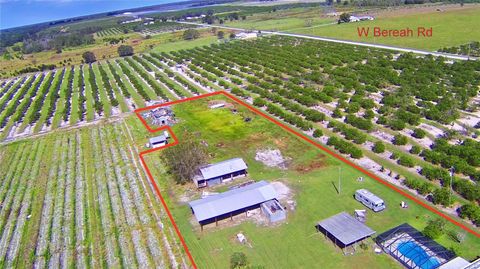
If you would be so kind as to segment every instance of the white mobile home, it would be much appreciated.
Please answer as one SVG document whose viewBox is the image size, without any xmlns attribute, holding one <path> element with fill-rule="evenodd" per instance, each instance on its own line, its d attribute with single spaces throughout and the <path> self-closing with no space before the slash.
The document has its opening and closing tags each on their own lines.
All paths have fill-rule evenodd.
<svg viewBox="0 0 480 269">
<path fill-rule="evenodd" d="M 386 207 L 384 201 L 369 191 L 365 189 L 360 189 L 355 192 L 355 199 L 362 203 L 363 204 L 367 207 L 371 209 L 375 212 L 383 211 Z"/>
</svg>

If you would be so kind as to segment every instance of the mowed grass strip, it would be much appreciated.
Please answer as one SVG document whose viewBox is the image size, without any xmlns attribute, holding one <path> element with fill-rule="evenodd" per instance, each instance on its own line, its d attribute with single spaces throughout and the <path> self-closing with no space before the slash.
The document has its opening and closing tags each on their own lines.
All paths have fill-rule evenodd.
<svg viewBox="0 0 480 269">
<path fill-rule="evenodd" d="M 54 116 L 52 122 L 52 128 L 54 129 L 59 127 L 63 119 L 63 112 L 65 107 L 66 97 L 66 92 L 68 85 L 68 78 L 72 71 L 71 68 L 66 68 L 65 74 L 61 84 L 59 93 L 60 97 L 58 101 L 57 100 L 57 104 Z"/>
<path fill-rule="evenodd" d="M 111 68 L 109 68 L 110 70 L 108 71 L 114 72 L 120 77 L 121 81 L 122 82 L 116 81 L 117 85 L 119 83 L 123 83 L 127 89 L 130 94 L 134 104 L 137 107 L 145 107 L 145 101 L 141 95 L 134 89 L 131 83 L 130 81 L 129 83 L 128 77 L 124 74 L 122 70 L 116 61 L 110 61 L 109 63 Z"/>
<path fill-rule="evenodd" d="M 106 117 L 110 117 L 112 112 L 112 105 L 107 95 L 106 91 L 108 90 L 105 88 L 110 86 L 108 85 L 104 85 L 102 80 L 101 77 L 100 71 L 98 69 L 98 64 L 93 64 L 92 67 L 95 76 L 95 80 L 98 87 L 99 96 L 100 100 L 103 105 L 103 112 L 105 116 Z"/>
<path fill-rule="evenodd" d="M 90 121 L 94 120 L 95 116 L 94 99 L 91 86 L 89 81 L 90 77 L 89 71 L 89 67 L 88 65 L 84 65 L 82 69 L 83 69 L 83 73 L 85 86 L 84 93 L 86 99 L 85 103 L 86 107 L 86 121 Z"/>
<path fill-rule="evenodd" d="M 128 106 L 126 102 L 126 98 L 122 93 L 120 88 L 119 90 L 119 86 L 116 83 L 114 78 L 110 71 L 110 69 L 107 63 L 108 62 L 103 62 L 102 65 L 103 70 L 104 70 L 108 77 L 109 82 L 113 89 L 115 96 L 119 103 L 120 108 L 122 112 L 126 112 L 129 111 L 129 110 Z"/>
<path fill-rule="evenodd" d="M 47 96 L 45 97 L 43 105 L 41 111 L 40 117 L 36 123 L 34 129 L 34 133 L 38 133 L 39 132 L 43 129 L 45 122 L 47 119 L 48 113 L 50 106 L 52 106 L 50 99 L 53 93 L 54 95 L 56 91 L 55 86 L 57 83 L 57 81 L 61 81 L 63 78 L 63 73 L 61 70 L 57 70 L 57 71 L 53 80 L 50 87 L 49 88 Z"/>
<path fill-rule="evenodd" d="M 79 119 L 79 97 L 80 85 L 78 85 L 78 78 L 81 74 L 81 70 L 77 65 L 74 69 L 74 74 L 72 92 L 71 111 L 69 120 L 71 125 L 75 125 L 78 121 Z"/>
</svg>

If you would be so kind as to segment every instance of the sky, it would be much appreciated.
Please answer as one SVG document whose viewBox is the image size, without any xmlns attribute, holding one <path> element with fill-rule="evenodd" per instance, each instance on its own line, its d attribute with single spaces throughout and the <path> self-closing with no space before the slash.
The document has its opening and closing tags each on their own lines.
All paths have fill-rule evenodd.
<svg viewBox="0 0 480 269">
<path fill-rule="evenodd" d="M 0 29 L 5 29 L 20 26 L 79 16 L 131 8 L 155 5 L 173 2 L 179 2 L 183 0 L 0 0 Z"/>
</svg>

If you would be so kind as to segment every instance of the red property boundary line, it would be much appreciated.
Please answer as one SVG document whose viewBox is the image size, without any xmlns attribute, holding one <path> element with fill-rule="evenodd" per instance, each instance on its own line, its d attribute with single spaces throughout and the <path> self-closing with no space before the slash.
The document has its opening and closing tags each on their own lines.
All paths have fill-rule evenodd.
<svg viewBox="0 0 480 269">
<path fill-rule="evenodd" d="M 149 132 L 152 133 L 164 130 L 168 130 L 174 140 L 174 142 L 161 147 L 155 148 L 140 152 L 140 159 L 155 190 L 182 244 L 194 268 L 197 268 L 193 258 L 180 231 L 177 226 L 173 217 L 144 159 L 143 155 L 173 146 L 179 143 L 177 138 L 169 126 L 163 126 L 158 128 L 152 129 L 141 115 L 140 112 L 150 110 L 155 108 L 162 107 L 218 95 L 222 95 L 243 106 L 249 110 L 273 123 L 290 133 L 309 143 L 319 149 L 377 181 L 434 213 L 475 236 L 480 239 L 480 233 L 461 223 L 432 206 L 417 198 L 411 194 L 382 179 L 369 171 L 361 167 L 342 156 L 313 140 L 307 136 L 297 131 L 276 119 L 266 114 L 258 109 L 225 91 L 219 91 L 210 93 L 187 98 L 165 103 L 137 109 L 134 112 Z"/>
</svg>

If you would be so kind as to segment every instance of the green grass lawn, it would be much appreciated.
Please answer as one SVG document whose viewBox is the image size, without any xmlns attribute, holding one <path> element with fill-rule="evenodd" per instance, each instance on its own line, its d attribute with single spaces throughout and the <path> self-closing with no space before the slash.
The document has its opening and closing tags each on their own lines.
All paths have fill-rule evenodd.
<svg viewBox="0 0 480 269">
<path fill-rule="evenodd" d="M 100 72 L 98 69 L 98 64 L 93 64 L 92 67 L 96 79 L 96 83 L 98 87 L 99 91 L 99 96 L 100 100 L 103 105 L 103 112 L 106 117 L 110 117 L 111 115 L 112 109 L 112 105 L 107 95 L 105 88 L 109 86 L 107 86 L 103 84 L 103 80 L 102 80 Z"/>
<path fill-rule="evenodd" d="M 86 112 L 85 119 L 88 121 L 93 121 L 95 116 L 96 111 L 95 111 L 93 94 L 90 83 L 89 78 L 90 77 L 88 68 L 89 68 L 86 64 L 83 68 L 84 83 L 85 85 L 84 94 L 86 98 L 85 104 Z"/>
<path fill-rule="evenodd" d="M 48 110 L 51 105 L 50 98 L 50 97 L 54 91 L 55 90 L 51 88 L 56 84 L 56 81 L 60 80 L 62 75 L 62 71 L 58 70 L 56 73 L 54 78 L 51 84 L 50 90 L 45 98 L 44 103 L 41 110 L 41 115 L 37 122 L 36 123 L 34 129 L 34 133 L 37 133 L 41 131 L 46 120 L 48 115 Z"/>
<path fill-rule="evenodd" d="M 74 76 L 72 92 L 71 111 L 69 120 L 72 125 L 76 124 L 77 123 L 79 119 L 79 114 L 78 116 L 79 110 L 79 95 L 80 87 L 78 84 L 78 78 L 80 75 L 80 70 L 78 66 L 76 66 L 74 72 Z"/>
<path fill-rule="evenodd" d="M 173 41 L 166 39 L 164 40 L 159 38 L 159 44 L 154 47 L 153 48 L 150 52 L 161 52 L 176 51 L 184 49 L 189 49 L 200 46 L 204 46 L 216 43 L 219 42 L 216 40 L 218 40 L 216 36 L 208 36 L 204 37 L 201 37 L 197 39 L 193 40 L 177 40 Z"/>
<path fill-rule="evenodd" d="M 103 68 L 108 77 L 108 79 L 117 99 L 119 103 L 119 106 L 122 112 L 126 112 L 129 111 L 128 106 L 126 102 L 126 97 L 124 96 L 123 95 L 121 90 L 115 82 L 115 79 L 111 73 L 109 68 L 106 62 L 101 62 L 103 63 L 98 63 L 103 65 Z"/>
<path fill-rule="evenodd" d="M 55 129 L 59 127 L 63 119 L 63 112 L 65 107 L 66 97 L 66 90 L 68 86 L 68 77 L 71 72 L 71 68 L 67 68 L 65 72 L 64 78 L 62 81 L 59 92 L 60 97 L 58 100 L 56 109 L 54 115 L 52 119 L 52 129 Z"/>
<path fill-rule="evenodd" d="M 249 167 L 249 177 L 256 180 L 280 181 L 287 185 L 294 194 L 297 207 L 294 212 L 289 211 L 287 222 L 272 227 L 260 226 L 248 220 L 236 226 L 211 229 L 201 232 L 191 224 L 192 218 L 191 212 L 185 202 L 180 202 L 180 196 L 195 189 L 192 183 L 180 186 L 174 184 L 159 159 L 161 152 L 147 155 L 146 160 L 189 247 L 199 268 L 228 268 L 230 254 L 236 251 L 244 252 L 252 264 L 263 265 L 267 268 L 318 268 L 320 264 L 325 268 L 400 268 L 399 264 L 386 254 L 378 255 L 373 254 L 373 241 L 368 241 L 368 250 L 359 250 L 357 254 L 345 257 L 342 252 L 315 230 L 314 225 L 319 221 L 343 211 L 352 214 L 354 209 L 365 209 L 362 205 L 352 197 L 356 189 L 366 188 L 383 198 L 386 202 L 388 209 L 379 213 L 368 212 L 367 224 L 379 234 L 389 229 L 406 222 L 420 230 L 426 225 L 427 221 L 436 218 L 435 214 L 410 201 L 408 209 L 401 209 L 398 204 L 406 198 L 368 177 L 362 182 L 358 182 L 357 178 L 364 175 L 352 168 L 325 154 L 321 151 L 239 106 L 239 113 L 234 114 L 227 108 L 212 110 L 208 109 L 207 100 L 203 99 L 173 106 L 178 122 L 173 128 L 181 143 L 183 130 L 194 132 L 207 143 L 212 162 L 234 157 L 243 157 Z M 291 159 L 288 170 L 269 168 L 254 160 L 256 151 L 265 148 L 280 149 L 283 155 Z M 462 256 L 471 259 L 478 255 L 477 251 L 480 247 L 480 240 L 470 234 L 462 244 L 455 243 L 445 235 L 437 241 L 446 247 L 454 247 Z M 137 120 L 130 119 L 134 136 L 142 141 L 153 134 L 147 133 Z M 244 233 L 252 246 L 238 244 L 234 236 L 240 232 Z M 341 193 L 337 193 L 339 170 L 341 177 Z M 252 122 L 244 122 L 243 117 L 252 117 Z M 449 223 L 448 229 L 460 230 Z M 190 196 L 197 198 L 201 193 Z M 217 96 L 209 99 L 222 99 Z"/>
<path fill-rule="evenodd" d="M 300 29 L 307 27 L 316 27 L 334 22 L 335 18 L 329 18 L 321 17 L 323 10 L 318 8 L 311 8 L 307 9 L 301 8 L 296 8 L 287 10 L 279 11 L 272 13 L 258 13 L 247 17 L 247 20 L 227 21 L 223 25 L 234 27 L 259 30 L 271 30 L 284 31 Z"/>
<path fill-rule="evenodd" d="M 455 46 L 473 41 L 480 41 L 480 32 L 473 25 L 480 25 L 480 7 L 477 5 L 469 9 L 440 12 L 435 11 L 431 13 L 421 14 L 407 14 L 395 17 L 379 17 L 372 21 L 367 21 L 328 26 L 322 27 L 298 29 L 291 32 L 351 40 L 415 48 L 430 50 L 436 50 L 445 47 Z M 374 27 L 380 27 L 383 29 L 402 29 L 408 27 L 414 31 L 414 37 L 379 37 L 373 38 L 372 34 L 367 38 L 358 36 L 357 27 L 371 27 L 370 32 L 372 32 Z M 432 37 L 416 37 L 416 31 L 417 27 L 433 27 L 433 33 Z"/>
</svg>

